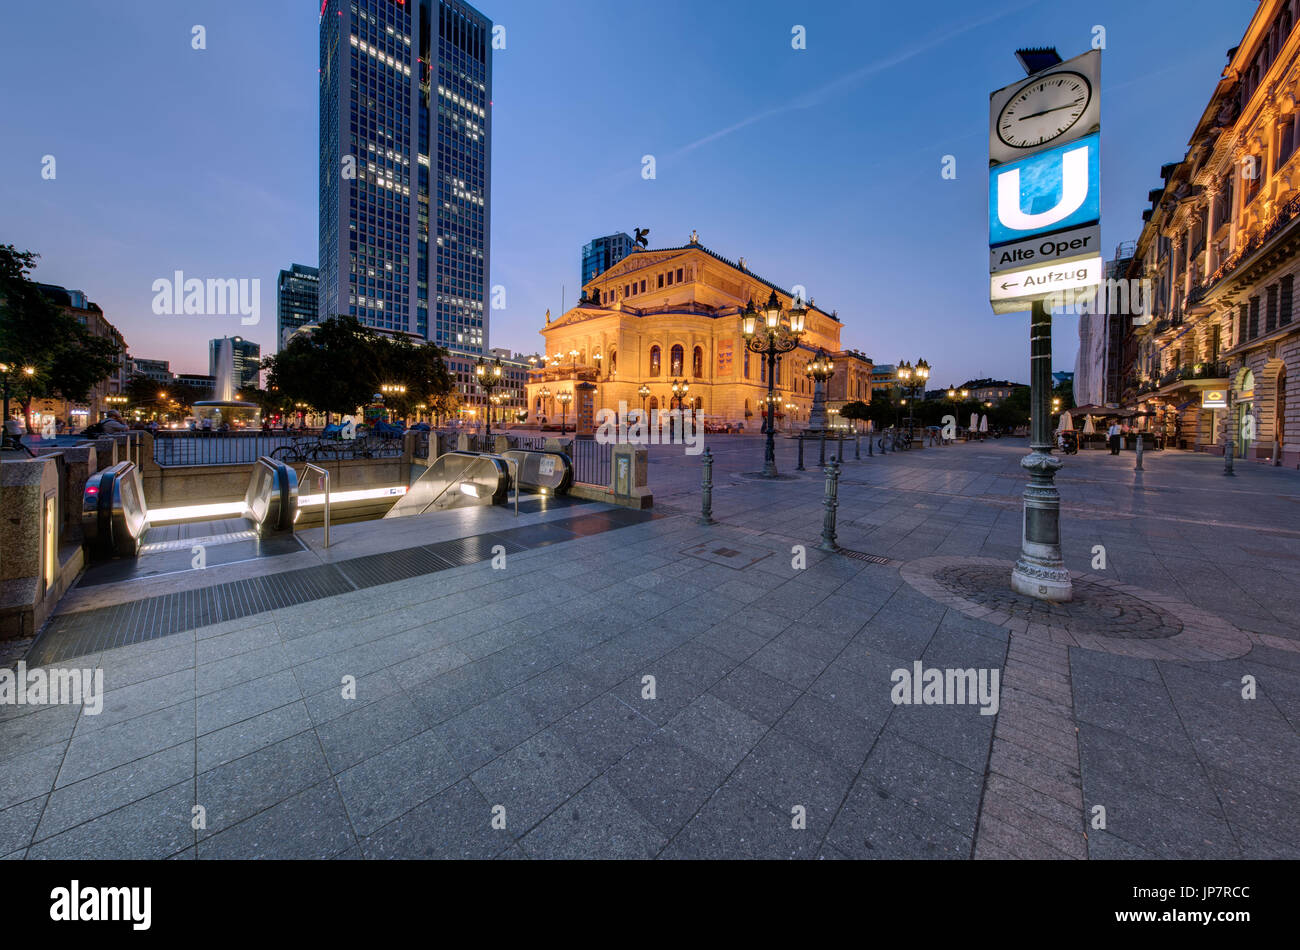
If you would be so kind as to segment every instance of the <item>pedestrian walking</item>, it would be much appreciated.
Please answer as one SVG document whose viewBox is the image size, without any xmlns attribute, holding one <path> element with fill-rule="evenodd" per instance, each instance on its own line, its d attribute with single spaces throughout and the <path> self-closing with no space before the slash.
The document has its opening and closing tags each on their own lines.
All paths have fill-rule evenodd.
<svg viewBox="0 0 1300 950">
<path fill-rule="evenodd" d="M 1117 420 L 1111 424 L 1107 432 L 1110 451 L 1112 455 L 1119 455 L 1122 430 Z"/>
</svg>

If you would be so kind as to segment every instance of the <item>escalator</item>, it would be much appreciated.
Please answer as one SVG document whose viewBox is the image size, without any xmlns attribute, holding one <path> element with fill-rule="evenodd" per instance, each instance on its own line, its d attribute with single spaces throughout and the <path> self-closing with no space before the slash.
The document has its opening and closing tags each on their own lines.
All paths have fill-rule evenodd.
<svg viewBox="0 0 1300 950">
<path fill-rule="evenodd" d="M 253 544 L 260 554 L 264 545 L 270 554 L 286 547 L 284 541 L 291 540 L 298 502 L 298 480 L 295 471 L 283 462 L 263 456 L 254 463 L 241 516 L 162 525 L 152 525 L 139 471 L 133 462 L 123 461 L 92 475 L 83 492 L 82 527 L 90 555 L 95 559 L 141 558 L 166 552 L 183 552 L 187 558 L 196 546 L 208 547 L 225 544 Z M 295 541 L 287 547 L 300 550 Z"/>
<path fill-rule="evenodd" d="M 572 462 L 565 453 L 510 450 L 499 455 L 464 452 L 450 452 L 438 457 L 412 485 L 405 495 L 385 514 L 384 518 L 399 518 L 458 508 L 507 504 L 514 489 L 516 502 L 521 492 L 552 496 L 565 495 L 572 485 L 574 476 Z"/>
</svg>

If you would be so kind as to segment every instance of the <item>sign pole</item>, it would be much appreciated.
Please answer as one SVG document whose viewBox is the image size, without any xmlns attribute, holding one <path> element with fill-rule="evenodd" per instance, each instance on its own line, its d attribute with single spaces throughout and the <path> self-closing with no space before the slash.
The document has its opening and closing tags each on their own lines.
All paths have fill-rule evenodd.
<svg viewBox="0 0 1300 950">
<path fill-rule="evenodd" d="M 1030 454 L 1021 460 L 1021 466 L 1031 474 L 1024 493 L 1022 552 L 1012 572 L 1011 585 L 1016 592 L 1050 602 L 1066 602 L 1072 599 L 1072 581 L 1062 556 L 1060 529 L 1060 497 L 1054 482 L 1055 471 L 1061 467 L 1061 461 L 1053 455 L 1050 427 L 1051 357 L 1052 316 L 1048 301 L 1039 299 L 1032 302 L 1030 330 L 1031 340 L 1031 402 L 1032 408 Z"/>
</svg>

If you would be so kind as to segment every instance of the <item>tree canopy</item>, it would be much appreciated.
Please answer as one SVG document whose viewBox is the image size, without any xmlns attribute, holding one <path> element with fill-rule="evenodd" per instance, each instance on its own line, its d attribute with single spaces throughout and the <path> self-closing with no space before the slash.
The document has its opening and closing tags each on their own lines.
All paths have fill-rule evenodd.
<svg viewBox="0 0 1300 950">
<path fill-rule="evenodd" d="M 350 316 L 341 315 L 322 321 L 312 332 L 295 335 L 279 353 L 264 360 L 268 391 L 277 393 L 281 405 L 303 402 L 322 412 L 347 414 L 370 402 L 384 385 L 405 386 L 405 393 L 384 393 L 385 404 L 401 416 L 407 416 L 420 402 L 429 405 L 452 390 L 452 382 L 443 357 L 445 352 L 436 345 L 380 335 Z"/>
<path fill-rule="evenodd" d="M 94 386 L 114 373 L 122 348 L 112 339 L 95 335 L 74 316 L 55 305 L 29 277 L 39 255 L 29 251 L 20 251 L 10 244 L 0 246 L 0 361 L 14 368 L 9 374 L 11 391 L 17 396 L 30 425 L 31 401 L 37 398 L 55 397 L 74 402 L 85 402 Z M 24 366 L 34 368 L 33 374 L 23 373 Z"/>
</svg>

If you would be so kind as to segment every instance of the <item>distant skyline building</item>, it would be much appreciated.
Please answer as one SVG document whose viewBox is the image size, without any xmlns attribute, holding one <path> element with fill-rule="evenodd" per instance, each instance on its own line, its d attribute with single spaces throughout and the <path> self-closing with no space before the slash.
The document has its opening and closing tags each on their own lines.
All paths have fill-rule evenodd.
<svg viewBox="0 0 1300 950">
<path fill-rule="evenodd" d="M 630 253 L 634 245 L 633 239 L 627 233 L 617 233 L 594 239 L 583 246 L 581 257 L 581 284 L 585 285 L 595 277 L 607 270 Z"/>
<path fill-rule="evenodd" d="M 231 378 L 236 389 L 251 388 L 260 388 L 260 345 L 252 341 L 237 336 L 230 339 L 233 361 L 233 372 Z M 221 344 L 225 338 L 209 340 L 209 375 L 216 378 L 221 376 L 218 365 Z"/>
<path fill-rule="evenodd" d="M 316 322 L 318 311 L 319 277 L 317 268 L 294 263 L 289 270 L 280 270 L 277 285 L 277 348 L 283 348 L 292 332 L 301 326 Z"/>
<path fill-rule="evenodd" d="M 128 375 L 140 375 L 160 384 L 171 384 L 175 378 L 174 374 L 170 371 L 170 362 L 166 360 L 158 360 L 145 358 L 133 357 L 129 359 Z"/>
<path fill-rule="evenodd" d="M 491 123 L 489 111 L 492 96 L 491 21 L 462 0 L 325 0 L 320 21 L 319 318 L 348 313 L 376 331 L 413 336 L 477 354 L 485 350 L 489 326 L 487 306 L 490 252 Z"/>
</svg>

